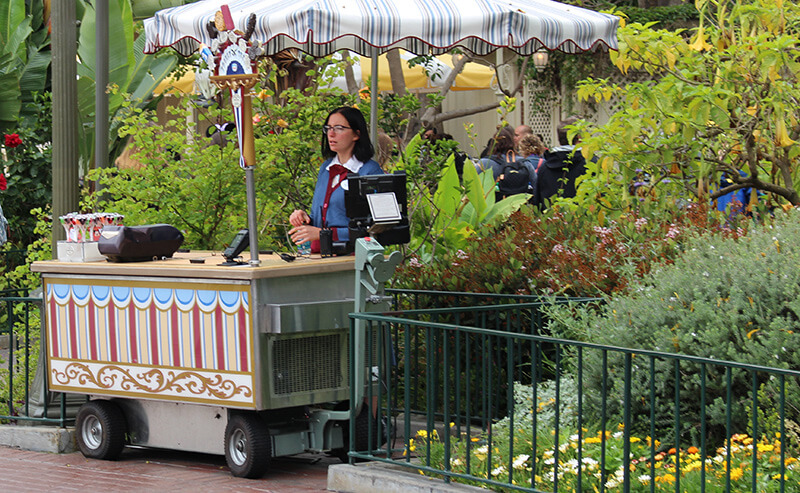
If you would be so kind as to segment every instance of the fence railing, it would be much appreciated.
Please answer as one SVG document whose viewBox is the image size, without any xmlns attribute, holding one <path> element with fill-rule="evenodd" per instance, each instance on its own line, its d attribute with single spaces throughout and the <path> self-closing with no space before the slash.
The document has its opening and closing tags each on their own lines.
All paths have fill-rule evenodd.
<svg viewBox="0 0 800 493">
<path fill-rule="evenodd" d="M 25 264 L 27 256 L 27 249 L 9 249 L 7 250 L 0 251 L 0 274 L 11 271 L 17 267 L 17 266 Z"/>
<path fill-rule="evenodd" d="M 54 394 L 47 391 L 40 355 L 42 308 L 42 297 L 5 296 L 0 298 L 0 323 L 7 346 L 0 351 L 0 423 L 24 421 L 41 424 L 54 424 L 64 427 L 66 423 L 66 402 L 64 394 Z"/>
<path fill-rule="evenodd" d="M 367 428 L 369 439 L 351 458 L 393 463 L 448 481 L 464 482 L 504 491 L 800 491 L 800 469 L 797 461 L 800 372 L 662 352 L 630 349 L 554 338 L 542 332 L 543 301 L 514 300 L 509 304 L 396 311 L 390 314 L 353 314 L 354 320 L 364 320 L 367 340 L 377 339 L 377 346 L 366 348 L 368 365 L 381 383 L 367 387 L 366 402 L 379 402 L 380 412 Z"/>
</svg>

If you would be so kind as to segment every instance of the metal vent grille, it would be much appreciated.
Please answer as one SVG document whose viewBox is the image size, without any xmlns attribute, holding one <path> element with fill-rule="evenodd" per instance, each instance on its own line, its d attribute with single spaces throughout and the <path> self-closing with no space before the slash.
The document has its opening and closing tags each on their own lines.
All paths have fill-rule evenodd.
<svg viewBox="0 0 800 493">
<path fill-rule="evenodd" d="M 341 387 L 345 384 L 341 369 L 341 345 L 344 339 L 338 334 L 286 339 L 278 339 L 273 342 L 273 388 L 276 395 L 288 394 L 298 392 L 308 392 Z"/>
</svg>

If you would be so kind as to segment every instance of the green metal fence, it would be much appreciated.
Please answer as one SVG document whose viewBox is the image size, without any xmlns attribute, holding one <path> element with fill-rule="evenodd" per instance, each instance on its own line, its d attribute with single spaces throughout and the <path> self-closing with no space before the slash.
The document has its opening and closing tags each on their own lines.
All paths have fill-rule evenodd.
<svg viewBox="0 0 800 493">
<path fill-rule="evenodd" d="M 0 274 L 4 274 L 15 269 L 18 266 L 25 264 L 27 257 L 27 249 L 8 249 L 6 250 L 0 251 Z"/>
<path fill-rule="evenodd" d="M 368 448 L 351 454 L 352 458 L 392 463 L 447 481 L 467 482 L 502 491 L 800 491 L 800 469 L 797 464 L 799 372 L 689 356 L 558 339 L 543 333 L 543 301 L 506 298 L 502 305 L 412 309 L 383 314 L 352 314 L 353 320 L 364 320 L 367 340 L 378 339 L 377 349 L 367 348 L 366 358 L 379 385 L 367 386 L 366 402 L 379 402 L 381 417 L 368 426 Z M 474 303 L 475 297 L 462 293 L 401 292 L 404 300 L 428 297 L 421 305 L 436 306 L 435 300 Z"/>
<path fill-rule="evenodd" d="M 52 394 L 47 389 L 40 357 L 42 306 L 42 297 L 7 296 L 0 298 L 0 323 L 2 323 L 3 347 L 0 351 L 0 416 L 0 423 L 17 422 L 28 422 L 42 424 L 66 425 L 66 402 L 64 394 Z"/>
</svg>

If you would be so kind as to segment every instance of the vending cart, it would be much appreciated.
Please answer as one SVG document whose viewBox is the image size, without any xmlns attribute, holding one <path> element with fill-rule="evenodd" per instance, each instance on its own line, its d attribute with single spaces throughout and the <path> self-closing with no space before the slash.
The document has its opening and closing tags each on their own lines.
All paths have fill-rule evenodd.
<svg viewBox="0 0 800 493">
<path fill-rule="evenodd" d="M 90 395 L 76 417 L 77 441 L 82 452 L 89 457 L 114 460 L 127 444 L 225 455 L 234 476 L 257 477 L 266 471 L 271 457 L 314 451 L 346 451 L 349 410 L 349 313 L 363 308 L 366 297 L 374 310 L 385 310 L 387 306 L 378 286 L 390 276 L 400 258 L 384 259 L 383 248 L 374 239 L 358 239 L 355 255 L 329 258 L 303 257 L 290 262 L 275 254 L 262 256 L 260 265 L 223 266 L 223 258 L 210 252 L 177 253 L 171 258 L 133 263 L 45 261 L 33 263 L 33 270 L 41 273 L 45 292 L 47 372 L 50 390 Z"/>
</svg>

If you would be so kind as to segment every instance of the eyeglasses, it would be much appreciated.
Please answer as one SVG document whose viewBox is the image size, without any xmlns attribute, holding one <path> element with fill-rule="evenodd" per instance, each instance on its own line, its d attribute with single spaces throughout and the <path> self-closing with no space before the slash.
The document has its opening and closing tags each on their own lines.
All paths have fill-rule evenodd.
<svg viewBox="0 0 800 493">
<path fill-rule="evenodd" d="M 324 125 L 322 128 L 323 134 L 327 134 L 331 131 L 332 131 L 336 134 L 338 134 L 342 132 L 347 129 L 351 129 L 351 127 L 350 127 L 339 125 L 332 126 L 328 125 Z"/>
</svg>

